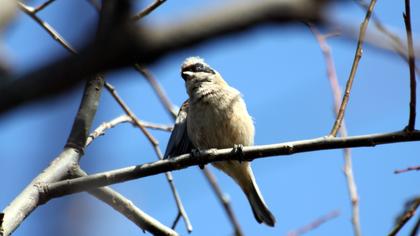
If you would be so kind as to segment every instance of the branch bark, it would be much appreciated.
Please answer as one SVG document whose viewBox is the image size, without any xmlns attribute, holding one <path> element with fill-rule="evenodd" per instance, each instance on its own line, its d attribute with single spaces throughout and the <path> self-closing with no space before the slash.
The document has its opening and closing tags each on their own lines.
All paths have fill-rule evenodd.
<svg viewBox="0 0 420 236">
<path fill-rule="evenodd" d="M 85 177 L 48 184 L 43 185 L 43 189 L 42 194 L 53 198 L 84 191 L 90 189 L 153 175 L 186 168 L 190 166 L 204 165 L 213 162 L 231 160 L 242 160 L 251 161 L 255 159 L 272 156 L 288 155 L 305 152 L 336 149 L 355 147 L 370 147 L 383 144 L 402 142 L 420 141 L 420 131 L 407 132 L 399 131 L 400 132 L 343 137 L 339 138 L 323 137 L 313 139 L 282 143 L 266 145 L 244 147 L 242 153 L 239 157 L 232 148 L 222 149 L 214 149 L 206 150 L 194 155 L 188 154 L 181 155 L 173 158 L 114 170 L 106 172 L 95 174 Z"/>
</svg>

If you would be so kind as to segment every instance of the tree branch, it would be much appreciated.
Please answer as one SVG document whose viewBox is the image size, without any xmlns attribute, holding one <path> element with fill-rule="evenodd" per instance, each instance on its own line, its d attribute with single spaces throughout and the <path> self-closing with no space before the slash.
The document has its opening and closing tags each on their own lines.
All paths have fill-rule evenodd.
<svg viewBox="0 0 420 236">
<path fill-rule="evenodd" d="M 124 123 L 130 123 L 134 125 L 135 125 L 132 119 L 132 118 L 127 115 L 122 115 L 115 118 L 110 121 L 106 122 L 103 123 L 99 126 L 91 133 L 87 139 L 86 146 L 90 145 L 93 140 L 100 136 L 104 135 L 107 130 L 113 128 L 118 125 Z M 169 125 L 165 125 L 152 123 L 143 121 L 139 122 L 146 128 L 159 130 L 166 131 L 170 132 L 171 131 L 173 127 Z"/>
<path fill-rule="evenodd" d="M 131 221 L 142 229 L 147 231 L 155 235 L 168 235 L 174 236 L 179 235 L 175 231 L 169 228 L 153 218 L 138 208 L 129 200 L 114 190 L 108 187 L 103 187 L 87 191 L 92 195 L 105 203 L 110 206 L 115 210 L 119 212 Z M 78 167 L 71 170 L 71 177 L 74 178 L 78 177 L 87 176 L 87 174 L 77 166 Z"/>
<path fill-rule="evenodd" d="M 416 211 L 420 204 L 420 198 L 414 198 L 414 199 L 408 202 L 407 203 L 404 211 L 402 215 L 398 217 L 395 227 L 392 230 L 388 235 L 389 236 L 395 236 L 401 229 L 414 215 Z"/>
<path fill-rule="evenodd" d="M 174 105 L 171 103 L 165 92 L 158 82 L 147 68 L 136 63 L 134 67 L 139 73 L 143 75 L 143 76 L 149 83 L 150 84 L 164 106 L 166 110 L 170 115 L 173 119 L 175 119 L 177 115 L 178 112 Z"/>
<path fill-rule="evenodd" d="M 340 214 L 340 212 L 338 210 L 334 210 L 325 215 L 320 217 L 314 221 L 309 224 L 302 227 L 294 231 L 288 233 L 287 236 L 300 236 L 313 230 L 317 228 L 323 224 L 339 216 Z"/>
<path fill-rule="evenodd" d="M 420 171 L 420 165 L 418 166 L 416 166 L 408 167 L 404 169 L 395 170 L 394 173 L 395 174 L 399 174 L 411 171 Z"/>
<path fill-rule="evenodd" d="M 167 0 L 155 0 L 155 1 L 131 18 L 135 21 L 139 20 L 144 17 L 151 13 L 153 11 L 166 1 Z"/>
<path fill-rule="evenodd" d="M 406 28 L 407 37 L 408 51 L 408 55 L 410 78 L 410 99 L 409 108 L 410 110 L 409 115 L 409 119 L 408 123 L 407 128 L 408 131 L 414 130 L 415 126 L 416 112 L 416 86 L 415 63 L 415 59 L 413 45 L 412 33 L 411 24 L 410 1 L 411 0 L 405 0 L 405 14 L 403 14 L 403 16 Z"/>
<path fill-rule="evenodd" d="M 300 21 L 315 21 L 320 20 L 321 11 L 324 4 L 323 0 L 266 0 L 262 1 L 248 1 L 240 4 L 234 3 L 208 11 L 200 12 L 200 15 L 190 17 L 179 23 L 170 23 L 165 26 L 148 26 L 136 27 L 133 21 L 122 24 L 101 36 L 101 40 L 95 41 L 80 51 L 79 55 L 68 56 L 51 63 L 37 70 L 31 72 L 0 87 L 0 113 L 22 104 L 33 101 L 63 92 L 73 87 L 79 82 L 87 77 L 118 68 L 129 66 L 136 62 L 147 65 L 170 53 L 178 51 L 224 36 L 235 34 L 268 23 L 286 23 Z"/>
<path fill-rule="evenodd" d="M 152 145 L 157 156 L 159 160 L 163 160 L 163 156 L 160 150 L 159 144 L 157 140 L 150 134 L 131 110 L 119 96 L 114 87 L 108 83 L 105 83 L 105 86 L 114 98 L 126 113 L 130 117 L 134 123 L 141 131 L 146 137 Z M 170 172 L 166 172 L 165 175 L 169 184 L 177 206 L 178 210 L 178 215 L 180 214 L 183 218 L 188 232 L 192 232 L 193 228 L 189 219 L 174 183 L 172 174 Z"/>
<path fill-rule="evenodd" d="M 349 99 L 350 93 L 355 75 L 357 70 L 360 59 L 362 55 L 362 46 L 369 20 L 376 2 L 376 0 L 371 0 L 370 4 L 367 11 L 363 22 L 361 23 L 359 37 L 355 54 L 348 81 L 347 82 L 345 91 L 336 120 L 330 133 L 330 135 L 335 137 L 337 133 L 340 128 L 342 120 L 343 120 L 346 107 Z"/>
<path fill-rule="evenodd" d="M 236 217 L 230 204 L 229 197 L 225 196 L 218 184 L 215 177 L 211 171 L 209 171 L 209 169 L 205 167 L 203 170 L 203 172 L 207 180 L 211 186 L 216 195 L 223 207 L 228 216 L 229 219 L 234 228 L 234 235 L 237 236 L 243 236 L 244 234 L 239 223 L 239 222 Z"/>
<path fill-rule="evenodd" d="M 183 169 L 192 166 L 203 165 L 218 161 L 234 160 L 251 161 L 255 159 L 272 156 L 288 155 L 305 152 L 336 149 L 355 147 L 371 147 L 384 144 L 403 142 L 420 141 L 420 131 L 416 131 L 410 132 L 406 132 L 402 131 L 390 133 L 364 135 L 360 136 L 353 136 L 337 138 L 323 137 L 312 139 L 275 144 L 254 146 L 247 146 L 243 148 L 243 152 L 241 156 L 236 155 L 232 148 L 222 149 L 213 149 L 201 151 L 199 155 L 184 154 L 174 158 L 123 168 L 101 173 L 91 175 L 86 177 L 69 180 L 43 185 L 43 195 L 53 198 L 78 192 L 85 191 L 89 189 L 131 180 L 175 170 Z"/>
<path fill-rule="evenodd" d="M 315 36 L 319 44 L 325 59 L 327 68 L 327 75 L 333 95 L 334 105 L 334 114 L 338 116 L 339 110 L 340 98 L 342 97 L 341 90 L 338 81 L 335 67 L 330 48 L 326 40 L 326 36 L 321 34 L 318 30 L 313 24 L 308 24 L 311 30 Z M 344 160 L 344 173 L 346 178 L 348 191 L 350 196 L 351 203 L 352 209 L 352 220 L 353 230 L 356 236 L 361 236 L 361 230 L 359 216 L 359 199 L 357 191 L 357 187 L 354 176 L 353 171 L 352 165 L 351 150 L 350 148 L 343 148 Z M 344 118 L 343 119 L 342 124 L 339 131 L 342 138 L 348 136 Z"/>
</svg>

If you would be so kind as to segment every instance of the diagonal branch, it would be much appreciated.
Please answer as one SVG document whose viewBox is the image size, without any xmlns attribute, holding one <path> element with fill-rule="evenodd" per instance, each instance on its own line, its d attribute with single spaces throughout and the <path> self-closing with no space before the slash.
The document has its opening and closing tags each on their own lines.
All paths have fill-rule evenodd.
<svg viewBox="0 0 420 236">
<path fill-rule="evenodd" d="M 33 9 L 33 13 L 36 13 L 42 10 L 48 6 L 56 0 L 48 0 L 46 1 Z"/>
<path fill-rule="evenodd" d="M 146 137 L 152 145 L 157 156 L 159 160 L 163 160 L 163 156 L 160 150 L 159 144 L 157 140 L 149 133 L 139 120 L 131 110 L 125 103 L 118 94 L 113 86 L 109 83 L 105 83 L 105 86 L 110 93 L 126 113 L 132 120 L 137 127 L 139 127 L 142 132 Z M 165 174 L 169 184 L 175 200 L 178 210 L 178 214 L 183 217 L 188 233 L 192 231 L 192 226 L 185 210 L 174 183 L 172 174 L 170 172 L 166 172 Z"/>
<path fill-rule="evenodd" d="M 102 89 L 103 81 L 99 76 L 87 82 L 81 103 L 65 148 L 51 163 L 51 164 L 38 175 L 3 211 L 4 215 L 4 219 L 0 227 L 3 231 L 2 236 L 10 235 L 23 221 L 28 215 L 40 205 L 48 200 L 48 196 L 40 194 L 39 187 L 44 183 L 50 183 L 62 180 L 68 177 L 68 173 L 71 168 L 78 165 L 79 160 L 83 154 L 84 146 L 90 128 L 97 109 L 99 99 Z"/>
<path fill-rule="evenodd" d="M 392 230 L 388 235 L 389 236 L 394 236 L 398 234 L 398 233 L 402 228 L 414 215 L 417 209 L 420 205 L 420 198 L 415 198 L 407 203 L 405 208 L 404 211 L 401 216 L 398 217 L 396 224 Z"/>
<path fill-rule="evenodd" d="M 334 101 L 334 114 L 338 116 L 341 94 L 341 90 L 338 81 L 334 63 L 332 56 L 330 47 L 326 41 L 326 36 L 321 34 L 318 30 L 313 24 L 308 24 L 311 30 L 315 36 L 319 44 L 323 54 L 326 61 L 327 69 L 327 76 L 330 83 L 331 89 L 333 93 Z M 348 190 L 350 197 L 352 208 L 352 220 L 353 230 L 356 236 L 361 236 L 361 230 L 359 216 L 359 199 L 357 191 L 357 187 L 353 173 L 351 153 L 351 149 L 346 148 L 343 149 L 344 157 L 344 173 L 346 178 Z M 345 137 L 348 136 L 346 126 L 343 118 L 342 125 L 340 131 L 341 137 Z"/>
<path fill-rule="evenodd" d="M 115 210 L 119 212 L 142 229 L 147 231 L 155 235 L 169 235 L 174 236 L 179 235 L 174 231 L 167 227 L 144 212 L 140 209 L 135 206 L 132 202 L 114 190 L 108 187 L 96 188 L 98 189 L 89 190 L 89 194 L 90 194 L 112 207 Z M 87 176 L 85 172 L 78 167 L 71 170 L 71 177 L 74 178 L 78 177 Z"/>
<path fill-rule="evenodd" d="M 362 55 L 362 46 L 369 20 L 376 2 L 376 0 L 371 0 L 363 22 L 361 23 L 360 28 L 359 36 L 356 50 L 348 81 L 347 82 L 345 91 L 336 120 L 330 133 L 330 135 L 336 137 L 337 133 L 340 128 L 342 121 L 344 117 L 345 110 L 349 99 L 350 93 L 354 79 L 358 66 L 360 60 Z"/>
<path fill-rule="evenodd" d="M 177 115 L 177 110 L 173 104 L 171 102 L 167 96 L 165 92 L 158 82 L 147 68 L 136 63 L 134 67 L 139 73 L 143 75 L 143 77 L 147 80 L 154 90 L 155 92 L 158 96 L 161 102 L 164 106 L 166 110 L 170 115 L 173 119 L 175 119 Z"/>
<path fill-rule="evenodd" d="M 91 175 L 86 177 L 69 180 L 43 185 L 43 194 L 52 197 L 57 197 L 78 192 L 85 191 L 89 189 L 131 180 L 175 170 L 183 169 L 191 166 L 204 165 L 210 163 L 219 161 L 234 160 L 250 161 L 264 157 L 290 155 L 298 153 L 324 150 L 328 150 L 355 147 L 371 147 L 379 145 L 402 142 L 409 142 L 420 141 L 420 131 L 415 131 L 411 132 L 399 131 L 398 132 L 334 138 L 329 138 L 323 137 L 312 139 L 282 143 L 256 146 L 246 146 L 239 157 L 232 148 L 203 150 L 197 155 L 186 154 L 176 157 L 145 164 L 123 168 L 101 173 Z"/>
<path fill-rule="evenodd" d="M 64 46 L 65 49 L 74 54 L 76 54 L 76 50 L 70 46 L 70 44 L 61 36 L 47 23 L 40 19 L 36 14 L 36 10 L 20 2 L 17 2 L 20 9 L 29 16 L 43 28 L 50 36 L 60 44 Z"/>
<path fill-rule="evenodd" d="M 53 182 L 70 177 L 70 173 L 75 169 L 79 169 L 78 162 L 83 154 L 89 131 L 99 103 L 99 99 L 104 82 L 102 77 L 98 76 L 87 81 L 83 97 L 65 148 L 59 156 L 39 175 L 17 196 L 1 214 L 5 218 L 0 221 L 0 235 L 4 236 L 10 235 L 29 214 L 39 205 L 44 203 L 49 200 L 49 196 L 39 194 L 39 186 L 43 183 Z M 162 232 L 168 235 L 177 235 L 174 231 L 161 227 L 160 223 L 146 217 L 147 216 L 138 209 L 134 207 L 126 209 L 129 205 L 127 200 L 117 193 L 109 189 L 105 189 L 91 190 L 92 194 L 104 201 L 114 208 L 118 208 L 120 212 L 128 218 L 139 226 L 151 232 Z M 52 28 L 45 28 L 50 35 L 60 37 Z M 71 47 L 61 41 L 57 41 L 74 54 L 75 52 Z"/>
<path fill-rule="evenodd" d="M 395 174 L 399 174 L 411 171 L 420 171 L 420 165 L 416 166 L 414 166 L 408 167 L 404 169 L 395 170 L 394 173 Z"/>
<path fill-rule="evenodd" d="M 166 1 L 167 0 L 155 0 L 155 1 L 134 16 L 132 18 L 133 21 L 137 21 L 151 13 L 153 11 Z"/>
<path fill-rule="evenodd" d="M 93 140 L 100 136 L 104 135 L 106 130 L 113 128 L 118 125 L 124 123 L 130 123 L 134 125 L 132 118 L 126 115 L 122 115 L 115 118 L 110 121 L 106 122 L 103 123 L 92 132 L 87 139 L 86 144 L 86 146 L 90 145 Z M 170 132 L 172 130 L 172 126 L 166 125 L 158 124 L 142 121 L 139 122 L 146 128 L 159 130 L 166 131 Z"/>
<path fill-rule="evenodd" d="M 207 168 L 203 169 L 204 176 L 205 174 L 207 180 L 211 186 L 216 195 L 223 207 L 228 216 L 229 219 L 234 228 L 235 232 L 234 235 L 237 236 L 243 236 L 244 234 L 238 221 L 234 213 L 229 200 L 222 191 L 222 190 L 218 184 L 215 177 L 211 171 Z"/>
<path fill-rule="evenodd" d="M 317 228 L 323 224 L 333 219 L 338 217 L 340 214 L 341 213 L 337 210 L 334 210 L 325 215 L 320 217 L 314 221 L 294 231 L 288 233 L 287 236 L 300 236 L 313 230 Z"/>
</svg>

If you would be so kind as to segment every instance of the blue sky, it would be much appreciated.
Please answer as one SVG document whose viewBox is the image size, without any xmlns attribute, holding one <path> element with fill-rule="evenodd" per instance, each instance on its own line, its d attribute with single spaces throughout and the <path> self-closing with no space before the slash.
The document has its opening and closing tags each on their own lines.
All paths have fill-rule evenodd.
<svg viewBox="0 0 420 236">
<path fill-rule="evenodd" d="M 201 56 L 227 80 L 229 84 L 242 92 L 250 113 L 255 119 L 256 131 L 255 144 L 265 144 L 319 137 L 328 134 L 334 121 L 331 91 L 327 80 L 324 60 L 316 40 L 304 24 L 296 24 L 280 26 L 268 25 L 237 35 L 216 40 L 163 58 L 149 68 L 162 84 L 171 100 L 178 106 L 187 98 L 183 82 L 179 75 L 180 64 L 188 56 Z M 213 169 L 222 188 L 229 198 L 246 235 L 285 235 L 288 231 L 298 228 L 337 208 L 341 215 L 306 235 L 353 235 L 350 221 L 351 211 L 343 170 L 342 150 L 332 150 L 255 160 L 252 164 L 259 185 L 266 201 L 278 222 L 274 229 L 257 223 L 243 194 L 230 178 Z M 3 189 L 0 195 L 0 208 L 4 208 L 63 148 L 80 100 L 82 85 L 72 91 L 49 100 L 23 106 L 0 117 L 0 146 L 2 150 L 0 157 L 0 183 Z M 360 196 L 360 218 L 363 235 L 384 235 L 391 229 L 395 218 L 409 198 L 418 195 L 419 172 L 414 172 L 398 175 L 393 174 L 393 170 L 420 164 L 418 152 L 420 147 L 418 142 L 352 149 L 354 172 Z M 354 135 L 395 131 L 403 128 L 408 121 L 409 77 L 407 65 L 398 56 L 365 46 L 346 114 L 346 121 L 349 134 Z M 38 208 L 16 231 L 16 235 L 139 235 L 139 229 L 109 207 L 83 193 L 54 200 Z M 87 150 L 80 164 L 87 172 L 92 173 L 152 161 L 156 158 L 150 145 L 138 130 L 128 125 L 121 125 L 95 141 Z M 16 74 L 25 73 L 67 53 L 27 16 L 20 13 L 4 35 L 2 57 L 7 57 Z M 190 168 L 174 173 L 175 182 L 194 227 L 193 235 L 231 235 L 232 229 L 225 214 L 198 168 Z M 176 213 L 176 208 L 164 176 L 158 175 L 112 186 L 145 211 L 167 225 L 171 225 Z M 98 17 L 94 9 L 84 1 L 58 0 L 39 15 L 54 27 L 73 45 L 80 47 L 88 35 L 94 35 L 92 28 Z M 135 71 L 128 69 L 109 73 L 107 77 L 140 119 L 167 124 L 172 122 L 148 84 Z M 214 7 L 225 1 L 185 1 L 168 1 L 144 21 L 150 24 L 160 24 Z M 339 36 L 328 40 L 332 50 L 340 84 L 344 85 L 350 70 L 356 43 Z M 404 33 L 402 14 L 404 7 L 402 1 L 379 1 L 374 11 L 383 22 Z M 364 12 L 352 2 L 329 8 L 329 14 L 340 22 L 358 24 L 363 20 Z M 94 127 L 123 113 L 121 109 L 106 91 L 104 90 Z M 419 32 L 420 15 L 413 9 L 420 9 L 420 3 L 412 1 L 413 32 Z M 163 150 L 169 137 L 168 133 L 153 131 Z M 176 231 L 187 234 L 181 221 Z M 32 6 L 41 1 L 31 1 Z M 409 222 L 407 229 L 414 224 Z"/>
</svg>

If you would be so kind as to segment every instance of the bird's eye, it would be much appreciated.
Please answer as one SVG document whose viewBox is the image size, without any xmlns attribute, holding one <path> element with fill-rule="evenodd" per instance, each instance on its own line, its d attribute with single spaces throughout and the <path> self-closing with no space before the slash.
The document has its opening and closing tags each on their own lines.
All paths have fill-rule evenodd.
<svg viewBox="0 0 420 236">
<path fill-rule="evenodd" d="M 202 72 L 215 74 L 214 70 L 200 63 L 196 63 L 196 64 L 191 65 L 185 68 L 184 67 L 184 71 L 198 72 Z"/>
</svg>

